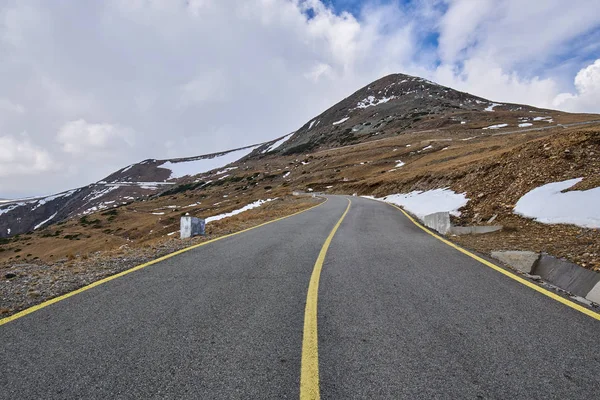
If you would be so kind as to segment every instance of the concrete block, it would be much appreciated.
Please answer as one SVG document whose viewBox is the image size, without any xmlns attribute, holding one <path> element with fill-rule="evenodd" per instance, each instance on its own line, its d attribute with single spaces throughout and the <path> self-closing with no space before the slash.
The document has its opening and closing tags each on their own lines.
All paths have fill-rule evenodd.
<svg viewBox="0 0 600 400">
<path fill-rule="evenodd" d="M 598 283 L 596 283 L 596 284 L 585 297 L 589 300 L 600 304 L 600 282 Z"/>
<path fill-rule="evenodd" d="M 595 295 L 592 291 L 600 281 L 600 274 L 582 267 L 578 265 L 565 260 L 558 259 L 549 255 L 543 254 L 534 270 L 535 274 L 539 275 L 546 281 L 572 293 L 579 296 L 586 297 L 591 293 L 592 297 Z"/>
<path fill-rule="evenodd" d="M 442 234 L 445 234 L 449 232 L 451 228 L 451 224 L 450 219 L 449 212 L 439 212 L 430 214 L 423 217 L 423 221 L 424 225 L 432 229 L 433 229 Z"/>
<path fill-rule="evenodd" d="M 205 234 L 205 220 L 196 217 L 186 216 L 182 216 L 180 222 L 180 236 L 182 239 Z"/>
<path fill-rule="evenodd" d="M 540 257 L 540 254 L 534 252 L 528 251 L 492 251 L 491 254 L 492 257 L 514 268 L 523 273 L 531 274 L 535 267 Z"/>
<path fill-rule="evenodd" d="M 456 235 L 477 234 L 482 234 L 494 232 L 501 230 L 504 227 L 500 225 L 484 225 L 482 226 L 474 226 L 458 227 L 452 226 L 449 233 Z"/>
</svg>

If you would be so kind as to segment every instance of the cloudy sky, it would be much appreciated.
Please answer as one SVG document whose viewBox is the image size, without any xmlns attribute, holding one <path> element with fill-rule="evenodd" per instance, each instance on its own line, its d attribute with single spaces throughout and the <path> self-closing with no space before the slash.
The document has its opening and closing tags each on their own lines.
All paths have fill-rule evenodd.
<svg viewBox="0 0 600 400">
<path fill-rule="evenodd" d="M 600 113 L 600 2 L 596 0 L 380 0 L 115 0 L 93 1 L 67 0 L 3 0 L 0 4 L 0 199 L 52 193 L 97 181 L 117 169 L 142 159 L 191 156 L 252 144 L 282 136 L 361 87 L 386 74 L 400 72 L 421 76 L 492 100 L 516 102 L 571 111 Z"/>
</svg>

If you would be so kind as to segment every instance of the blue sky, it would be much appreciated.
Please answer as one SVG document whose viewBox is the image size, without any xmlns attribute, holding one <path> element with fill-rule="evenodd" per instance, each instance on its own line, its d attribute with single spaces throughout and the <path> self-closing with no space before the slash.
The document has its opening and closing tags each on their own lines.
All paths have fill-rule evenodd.
<svg viewBox="0 0 600 400">
<path fill-rule="evenodd" d="M 600 112 L 600 2 L 596 0 L 555 0 L 534 1 L 512 0 L 416 0 L 404 1 L 304 0 L 108 0 L 100 2 L 27 0 L 4 0 L 0 6 L 0 198 L 51 193 L 97 181 L 119 168 L 143 159 L 191 156 L 229 149 L 273 139 L 293 131 L 319 113 L 368 83 L 385 75 L 399 72 L 419 76 L 496 101 L 521 103 L 576 112 Z"/>
</svg>

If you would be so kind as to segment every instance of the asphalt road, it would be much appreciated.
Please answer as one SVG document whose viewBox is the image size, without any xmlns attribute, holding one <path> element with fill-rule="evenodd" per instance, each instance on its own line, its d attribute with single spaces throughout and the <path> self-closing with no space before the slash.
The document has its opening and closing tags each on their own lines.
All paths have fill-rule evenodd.
<svg viewBox="0 0 600 400">
<path fill-rule="evenodd" d="M 83 399 L 134 398 L 263 399 L 298 398 L 306 298 L 310 277 L 324 242 L 348 205 L 346 197 L 331 196 L 325 204 L 299 215 L 203 246 L 111 281 L 0 326 L 0 399 Z M 396 209 L 382 203 L 356 197 L 332 241 L 324 261 L 318 295 L 318 361 L 322 399 L 429 398 L 591 399 L 600 396 L 600 367 L 599 322 L 501 274 L 450 247 L 418 228 Z"/>
</svg>

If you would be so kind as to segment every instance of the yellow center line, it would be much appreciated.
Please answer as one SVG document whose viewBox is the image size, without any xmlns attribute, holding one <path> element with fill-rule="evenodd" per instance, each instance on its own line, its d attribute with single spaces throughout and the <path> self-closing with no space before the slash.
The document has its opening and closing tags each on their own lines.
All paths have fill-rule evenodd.
<svg viewBox="0 0 600 400">
<path fill-rule="evenodd" d="M 304 323 L 302 349 L 301 365 L 300 388 L 300 400 L 320 400 L 319 375 L 318 344 L 317 323 L 317 309 L 318 293 L 320 277 L 324 261 L 329 247 L 336 232 L 350 209 L 352 200 L 348 199 L 348 205 L 345 211 L 332 230 L 323 245 L 316 262 L 311 276 L 307 294 Z"/>
<path fill-rule="evenodd" d="M 445 239 L 426 228 L 419 223 L 401 208 L 391 203 L 386 203 L 401 211 L 408 219 L 420 228 L 440 241 L 479 262 L 516 281 L 548 297 L 597 320 L 600 320 L 600 314 L 573 302 L 561 296 L 535 284 L 508 271 L 492 263 Z"/>
<path fill-rule="evenodd" d="M 0 320 L 0 326 L 44 308 L 50 305 L 73 296 L 110 281 L 123 276 L 178 255 L 202 246 L 250 231 L 275 222 L 295 216 L 303 213 L 325 204 L 329 200 L 325 197 L 325 201 L 309 208 L 283 217 L 277 218 L 247 229 L 229 234 L 184 248 L 151 261 L 131 268 L 111 276 L 102 279 L 76 290 L 51 299 L 21 311 L 13 315 Z"/>
</svg>

